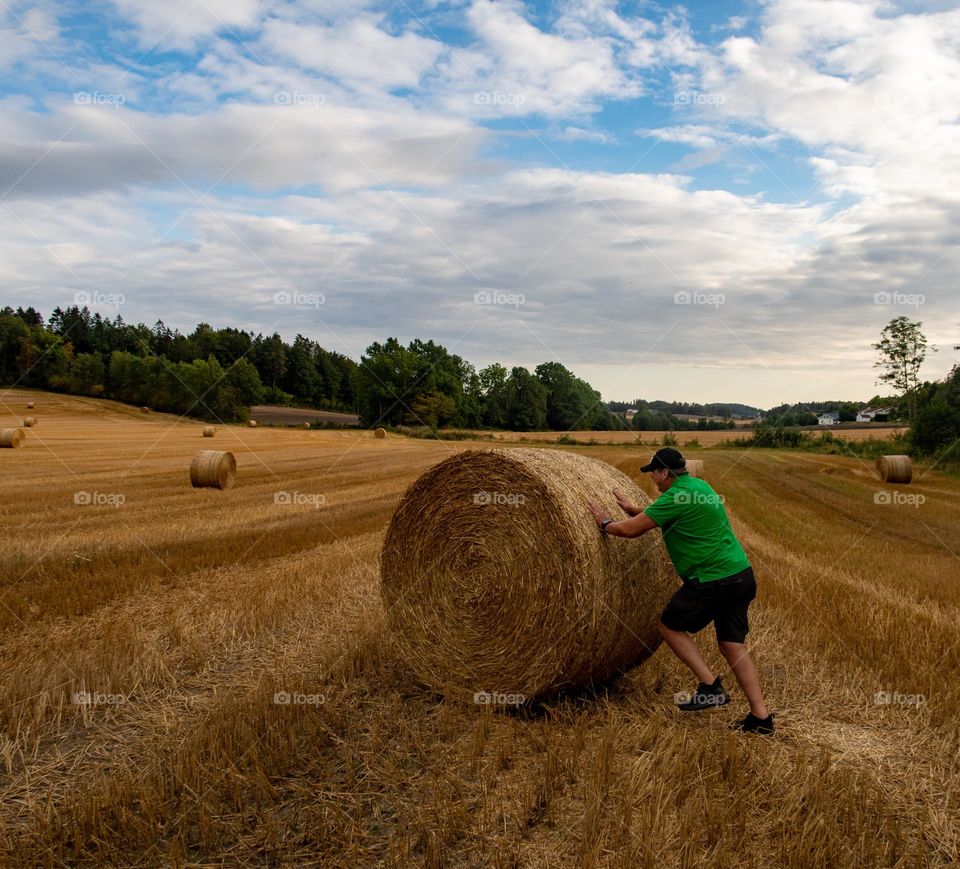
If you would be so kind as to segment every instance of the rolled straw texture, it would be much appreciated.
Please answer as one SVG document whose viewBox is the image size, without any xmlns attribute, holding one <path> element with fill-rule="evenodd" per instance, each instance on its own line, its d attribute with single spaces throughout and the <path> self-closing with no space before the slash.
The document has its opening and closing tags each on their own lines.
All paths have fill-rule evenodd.
<svg viewBox="0 0 960 869">
<path fill-rule="evenodd" d="M 389 623 L 403 658 L 427 685 L 451 697 L 470 702 L 480 692 L 498 692 L 533 700 L 610 676 L 647 658 L 659 643 L 658 614 L 677 586 L 658 531 L 633 540 L 602 535 L 587 508 L 587 500 L 599 502 L 613 518 L 626 518 L 611 492 L 615 487 L 642 509 L 650 500 L 629 477 L 602 461 L 557 449 L 465 450 L 426 471 L 403 496 L 390 524 L 381 555 L 381 588 Z"/>
</svg>

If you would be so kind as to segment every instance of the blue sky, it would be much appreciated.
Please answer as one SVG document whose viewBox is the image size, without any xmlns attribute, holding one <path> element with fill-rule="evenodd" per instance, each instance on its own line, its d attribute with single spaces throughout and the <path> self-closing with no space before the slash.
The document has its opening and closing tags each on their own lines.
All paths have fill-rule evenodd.
<svg viewBox="0 0 960 869">
<path fill-rule="evenodd" d="M 872 343 L 887 320 L 902 313 L 923 321 L 937 353 L 925 373 L 937 377 L 955 363 L 960 317 L 956 279 L 960 233 L 960 13 L 948 4 L 785 0 L 664 5 L 597 0 L 386 3 L 339 0 L 118 0 L 114 3 L 12 3 L 0 15 L 0 218 L 3 228 L 0 304 L 65 305 L 82 291 L 120 297 L 123 317 L 190 329 L 197 321 L 308 336 L 356 359 L 374 339 L 432 337 L 474 363 L 535 364 L 556 358 L 600 388 L 605 397 L 743 401 L 760 405 L 875 394 Z M 324 299 L 322 304 L 276 304 L 277 292 Z"/>
</svg>

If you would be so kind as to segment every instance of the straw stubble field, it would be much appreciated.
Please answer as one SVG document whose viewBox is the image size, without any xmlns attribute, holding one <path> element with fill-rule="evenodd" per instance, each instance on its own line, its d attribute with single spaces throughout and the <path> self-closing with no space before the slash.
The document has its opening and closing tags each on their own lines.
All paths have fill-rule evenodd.
<svg viewBox="0 0 960 869">
<path fill-rule="evenodd" d="M 759 575 L 751 644 L 779 725 L 776 739 L 733 735 L 725 726 L 744 711 L 742 697 L 726 709 L 689 719 L 672 710 L 673 696 L 693 683 L 666 649 L 612 684 L 520 714 L 444 702 L 421 687 L 394 652 L 378 591 L 377 558 L 397 498 L 423 470 L 466 445 L 352 433 L 218 427 L 217 446 L 238 458 L 237 486 L 224 491 L 190 488 L 189 461 L 203 443 L 201 425 L 100 402 L 18 391 L 4 395 L 0 424 L 14 424 L 30 398 L 40 422 L 20 449 L 0 451 L 3 520 L 0 670 L 0 860 L 5 865 L 271 865 L 286 861 L 307 866 L 935 866 L 960 861 L 960 689 L 959 488 L 956 480 L 918 467 L 911 487 L 883 486 L 858 459 L 758 451 L 705 451 L 706 477 L 722 494 Z M 635 478 L 644 449 L 596 446 L 588 450 Z M 718 669 L 720 659 L 706 634 L 701 645 Z"/>
</svg>

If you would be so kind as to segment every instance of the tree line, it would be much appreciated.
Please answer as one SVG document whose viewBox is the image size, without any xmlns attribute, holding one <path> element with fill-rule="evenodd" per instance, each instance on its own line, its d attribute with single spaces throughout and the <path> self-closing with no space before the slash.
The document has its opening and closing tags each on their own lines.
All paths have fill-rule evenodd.
<svg viewBox="0 0 960 869">
<path fill-rule="evenodd" d="M 277 335 L 265 336 L 231 328 L 215 329 L 202 322 L 187 336 L 159 321 L 152 327 L 126 324 L 120 315 L 112 318 L 76 306 L 54 309 L 47 322 L 35 308 L 0 309 L 0 382 L 83 395 L 107 397 L 160 410 L 211 419 L 244 420 L 250 405 L 265 401 L 286 404 L 299 403 L 339 410 L 351 410 L 356 402 L 356 364 L 346 356 L 328 351 L 301 335 L 290 345 Z"/>
<path fill-rule="evenodd" d="M 106 317 L 80 306 L 54 309 L 47 321 L 35 308 L 0 308 L 0 382 L 91 396 L 101 396 L 169 412 L 225 421 L 246 419 L 250 405 L 264 403 L 300 406 L 357 413 L 364 425 L 400 425 L 531 430 L 606 430 L 626 427 L 622 416 L 610 413 L 597 391 L 558 362 L 544 362 L 532 372 L 522 367 L 506 368 L 496 362 L 480 370 L 435 342 L 416 339 L 403 346 L 396 338 L 370 344 L 358 363 L 303 336 L 286 343 L 277 333 L 267 336 L 233 328 L 216 329 L 203 322 L 187 335 L 158 322 L 151 326 L 126 324 L 121 316 Z"/>
</svg>

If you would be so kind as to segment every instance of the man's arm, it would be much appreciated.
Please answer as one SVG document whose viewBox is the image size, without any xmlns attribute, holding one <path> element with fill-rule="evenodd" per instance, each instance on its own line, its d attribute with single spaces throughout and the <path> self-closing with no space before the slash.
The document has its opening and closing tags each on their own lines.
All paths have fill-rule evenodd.
<svg viewBox="0 0 960 869">
<path fill-rule="evenodd" d="M 638 537 L 659 526 L 654 520 L 644 513 L 640 512 L 630 518 L 607 524 L 605 530 L 608 535 L 629 538 Z"/>
<path fill-rule="evenodd" d="M 605 526 L 606 533 L 614 536 L 631 538 L 639 536 L 659 526 L 656 522 L 643 512 L 639 512 L 630 518 L 614 522 L 608 522 Z M 608 518 L 605 511 L 600 505 L 593 502 L 588 502 L 588 506 L 598 526 L 601 527 L 603 522 Z"/>
</svg>

